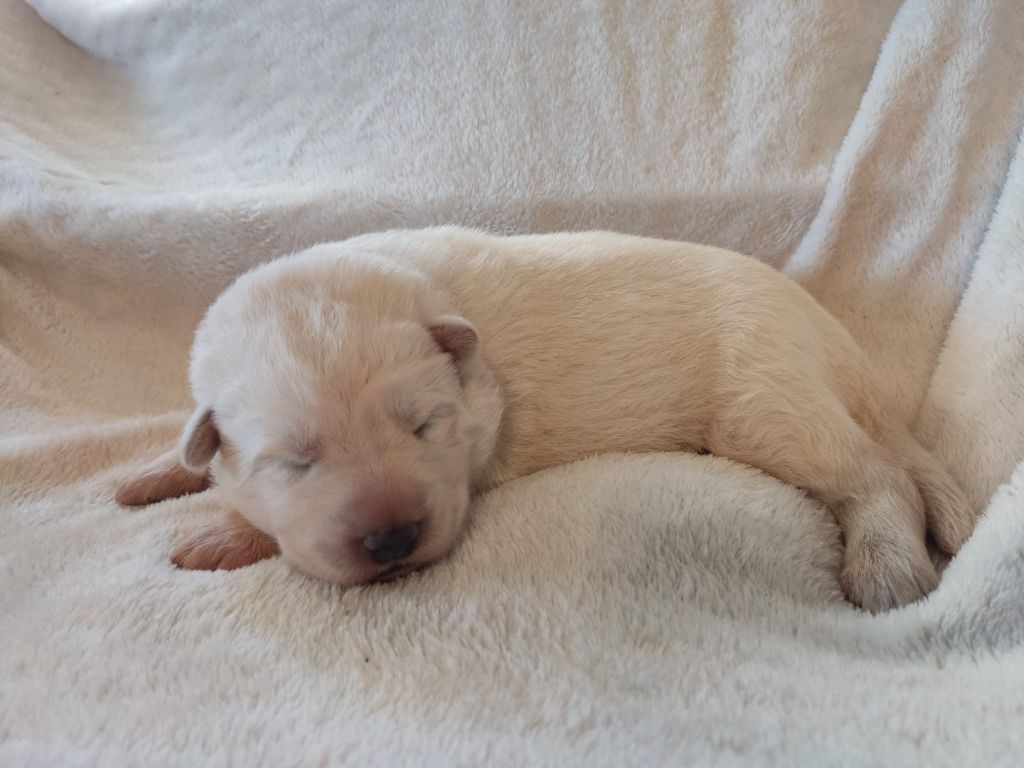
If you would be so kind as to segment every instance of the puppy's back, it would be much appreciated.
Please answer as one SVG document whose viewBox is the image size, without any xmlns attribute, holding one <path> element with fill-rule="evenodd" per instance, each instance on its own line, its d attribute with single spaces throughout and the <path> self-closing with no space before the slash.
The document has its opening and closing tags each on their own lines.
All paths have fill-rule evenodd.
<svg viewBox="0 0 1024 768">
<path fill-rule="evenodd" d="M 725 397 L 753 376 L 801 375 L 822 378 L 858 400 L 867 383 L 849 378 L 867 367 L 866 360 L 844 329 L 799 286 L 757 260 L 717 248 L 599 232 L 501 238 L 466 230 L 446 228 L 415 234 L 393 233 L 404 245 L 392 249 L 414 262 L 481 332 L 485 357 L 494 368 L 506 402 L 504 441 L 531 449 L 516 458 L 514 474 L 608 450 L 674 450 L 699 447 L 711 419 Z"/>
</svg>

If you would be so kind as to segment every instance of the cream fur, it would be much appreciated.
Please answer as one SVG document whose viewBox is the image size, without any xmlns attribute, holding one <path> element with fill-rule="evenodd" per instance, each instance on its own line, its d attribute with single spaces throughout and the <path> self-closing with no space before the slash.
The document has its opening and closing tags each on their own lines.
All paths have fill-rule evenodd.
<svg viewBox="0 0 1024 768">
<path fill-rule="evenodd" d="M 202 473 L 211 459 L 223 502 L 276 539 L 286 559 L 310 574 L 344 584 L 358 583 L 428 564 L 449 551 L 463 527 L 470 495 L 538 470 L 607 452 L 705 450 L 755 466 L 809 492 L 832 507 L 846 536 L 846 558 L 840 581 L 851 600 L 875 612 L 914 601 L 933 589 L 938 579 L 925 547 L 926 511 L 931 531 L 946 552 L 957 553 L 973 527 L 973 514 L 955 483 L 895 418 L 875 373 L 848 333 L 797 285 L 754 259 L 711 248 L 603 233 L 500 238 L 469 230 L 446 228 L 363 236 L 275 261 L 240 278 L 213 304 L 197 333 L 190 372 L 197 409 L 182 438 L 184 463 Z M 413 522 L 427 530 L 422 546 L 398 564 L 373 562 L 361 543 L 365 536 Z M 471 342 L 458 357 L 445 354 L 430 331 L 444 321 L 465 329 Z M 383 489 L 400 501 L 376 504 Z"/>
</svg>

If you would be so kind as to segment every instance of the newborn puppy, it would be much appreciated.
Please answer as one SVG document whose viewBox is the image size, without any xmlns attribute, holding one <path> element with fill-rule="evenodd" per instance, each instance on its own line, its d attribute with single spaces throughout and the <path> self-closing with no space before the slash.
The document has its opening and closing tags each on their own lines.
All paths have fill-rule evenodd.
<svg viewBox="0 0 1024 768">
<path fill-rule="evenodd" d="M 214 302 L 198 330 L 190 369 L 196 409 L 185 429 L 178 456 L 163 457 L 120 489 L 122 503 L 144 502 L 201 489 L 210 470 L 230 516 L 178 549 L 173 560 L 185 568 L 238 567 L 279 552 L 307 574 L 346 585 L 389 578 L 439 559 L 454 545 L 473 495 L 511 479 L 597 453 L 617 451 L 706 451 L 749 464 L 808 492 L 832 508 L 846 539 L 841 585 L 851 601 L 875 612 L 918 599 L 938 583 L 925 543 L 926 529 L 952 555 L 971 534 L 975 516 L 951 477 L 892 414 L 872 366 L 844 328 L 796 284 L 754 259 L 708 247 L 603 233 L 500 237 L 454 228 L 369 235 L 313 248 L 246 273 Z"/>
</svg>

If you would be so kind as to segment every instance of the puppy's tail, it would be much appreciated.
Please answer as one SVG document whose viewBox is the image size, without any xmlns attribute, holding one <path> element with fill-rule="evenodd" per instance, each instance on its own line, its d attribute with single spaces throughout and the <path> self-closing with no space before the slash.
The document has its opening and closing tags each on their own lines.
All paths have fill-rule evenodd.
<svg viewBox="0 0 1024 768">
<path fill-rule="evenodd" d="M 886 431 L 887 442 L 897 454 L 919 489 L 925 503 L 928 527 L 940 548 L 954 556 L 972 534 L 977 516 L 957 483 L 937 459 L 915 439 L 908 429 L 901 424 L 891 422 Z"/>
</svg>

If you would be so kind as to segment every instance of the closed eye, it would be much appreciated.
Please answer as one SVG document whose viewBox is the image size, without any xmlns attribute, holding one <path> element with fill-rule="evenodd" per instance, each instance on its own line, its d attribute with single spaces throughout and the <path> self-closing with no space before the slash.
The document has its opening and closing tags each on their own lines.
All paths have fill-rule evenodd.
<svg viewBox="0 0 1024 768">
<path fill-rule="evenodd" d="M 315 462 L 311 459 L 283 459 L 278 463 L 290 473 L 294 475 L 299 476 L 306 474 L 311 469 Z"/>
<path fill-rule="evenodd" d="M 454 407 L 448 403 L 442 403 L 435 406 L 426 417 L 419 421 L 412 433 L 416 438 L 421 440 L 426 439 L 433 427 L 454 415 Z"/>
<path fill-rule="evenodd" d="M 267 470 L 286 471 L 294 480 L 310 472 L 317 462 L 318 456 L 290 453 L 278 454 L 268 453 L 257 456 L 253 465 L 253 472 L 261 472 Z"/>
</svg>

